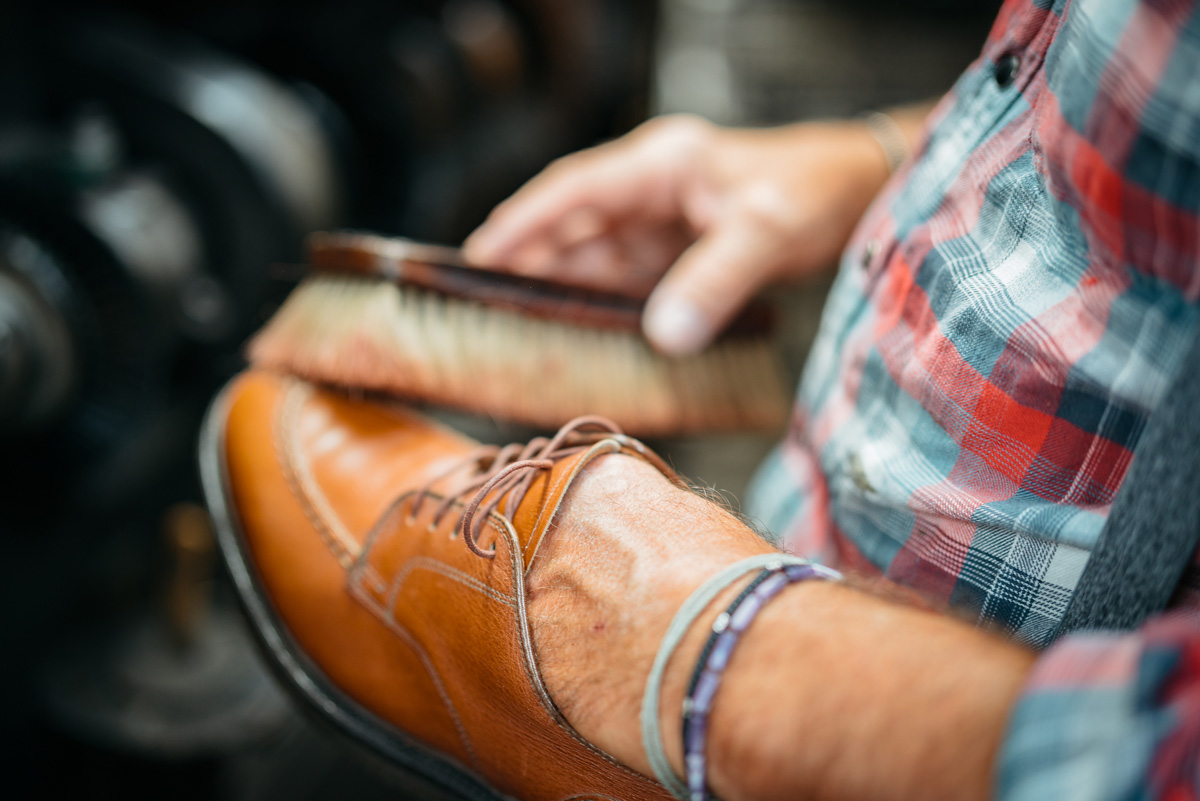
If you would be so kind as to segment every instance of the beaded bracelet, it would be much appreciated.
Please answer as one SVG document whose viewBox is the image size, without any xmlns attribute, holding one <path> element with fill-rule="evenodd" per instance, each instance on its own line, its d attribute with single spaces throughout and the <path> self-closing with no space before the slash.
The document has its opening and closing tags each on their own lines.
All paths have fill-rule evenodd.
<svg viewBox="0 0 1200 801">
<path fill-rule="evenodd" d="M 818 564 L 792 565 L 764 569 L 713 623 L 712 631 L 698 661 L 683 704 L 683 747 L 689 801 L 708 801 L 705 746 L 707 737 L 708 720 L 719 684 L 730 657 L 741 636 L 764 606 L 788 585 L 810 579 L 842 580 L 842 573 Z"/>
</svg>

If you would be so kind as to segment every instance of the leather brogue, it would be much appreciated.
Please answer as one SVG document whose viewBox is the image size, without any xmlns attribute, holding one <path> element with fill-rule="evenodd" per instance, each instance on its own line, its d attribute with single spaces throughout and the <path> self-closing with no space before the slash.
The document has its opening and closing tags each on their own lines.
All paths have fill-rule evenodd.
<svg viewBox="0 0 1200 801">
<path fill-rule="evenodd" d="M 484 447 L 399 405 L 356 399 L 273 373 L 249 372 L 233 380 L 211 407 L 201 437 L 201 475 L 224 557 L 252 626 L 282 682 L 305 706 L 387 762 L 470 798 L 577 799 L 670 799 L 661 785 L 621 764 L 582 738 L 561 715 L 544 687 L 526 613 L 528 572 L 557 510 L 583 466 L 601 454 L 621 452 L 650 461 L 669 476 L 671 471 L 643 446 L 599 419 L 580 419 L 550 438 L 502 448 Z"/>
</svg>

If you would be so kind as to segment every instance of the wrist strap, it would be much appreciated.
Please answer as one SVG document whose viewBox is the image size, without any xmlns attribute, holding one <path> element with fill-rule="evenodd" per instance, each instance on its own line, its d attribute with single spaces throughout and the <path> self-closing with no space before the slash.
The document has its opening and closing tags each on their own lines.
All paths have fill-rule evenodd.
<svg viewBox="0 0 1200 801">
<path fill-rule="evenodd" d="M 698 617 L 719 594 L 747 573 L 765 568 L 774 569 L 789 565 L 808 565 L 808 560 L 784 554 L 760 554 L 732 564 L 711 577 L 688 597 L 673 618 L 663 639 L 651 669 L 644 692 L 640 717 L 644 750 L 657 779 L 678 799 L 687 799 L 688 787 L 673 771 L 664 750 L 659 719 L 661 685 L 666 666 L 679 643 Z"/>
</svg>

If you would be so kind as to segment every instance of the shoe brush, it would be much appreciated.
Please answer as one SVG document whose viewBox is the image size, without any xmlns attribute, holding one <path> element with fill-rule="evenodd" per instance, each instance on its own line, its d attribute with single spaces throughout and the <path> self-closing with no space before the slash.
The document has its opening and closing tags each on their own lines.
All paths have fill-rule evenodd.
<svg viewBox="0 0 1200 801">
<path fill-rule="evenodd" d="M 248 347 L 251 363 L 320 382 L 456 408 L 494 418 L 552 429 L 581 414 L 603 415 L 638 436 L 662 436 L 712 430 L 781 428 L 790 408 L 769 307 L 754 304 L 709 347 L 696 355 L 672 359 L 656 352 L 641 334 L 642 302 L 628 297 L 466 266 L 458 249 L 352 232 L 312 234 L 308 242 L 310 271 Z"/>
</svg>

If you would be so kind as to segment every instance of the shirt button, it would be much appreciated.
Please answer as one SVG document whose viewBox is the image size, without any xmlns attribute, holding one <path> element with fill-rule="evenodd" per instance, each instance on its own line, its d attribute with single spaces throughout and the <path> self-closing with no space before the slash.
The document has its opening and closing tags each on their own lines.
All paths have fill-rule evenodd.
<svg viewBox="0 0 1200 801">
<path fill-rule="evenodd" d="M 867 477 L 864 468 L 860 455 L 856 451 L 849 455 L 847 463 L 847 474 L 856 487 L 861 491 L 865 493 L 873 492 L 874 488 Z"/>
<path fill-rule="evenodd" d="M 1000 58 L 996 63 L 994 73 L 994 78 L 998 86 L 1002 89 L 1006 88 L 1012 83 L 1020 68 L 1021 60 L 1018 54 L 1014 53 L 1008 53 Z"/>
<path fill-rule="evenodd" d="M 861 265 L 864 270 L 868 269 L 874 261 L 879 251 L 879 242 L 875 239 L 871 239 L 866 243 L 861 256 Z"/>
</svg>

